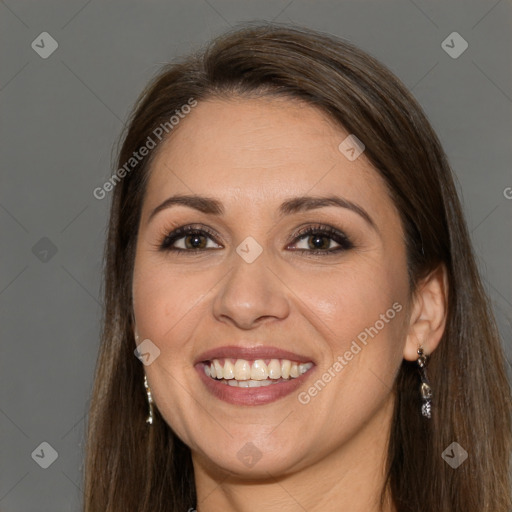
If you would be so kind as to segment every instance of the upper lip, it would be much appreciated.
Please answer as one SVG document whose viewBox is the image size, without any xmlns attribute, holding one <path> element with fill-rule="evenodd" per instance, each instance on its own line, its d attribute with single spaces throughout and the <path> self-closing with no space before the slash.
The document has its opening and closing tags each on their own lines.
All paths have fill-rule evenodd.
<svg viewBox="0 0 512 512">
<path fill-rule="evenodd" d="M 210 349 L 200 354 L 196 359 L 195 364 L 206 361 L 210 361 L 214 359 L 230 358 L 237 359 L 253 360 L 260 359 L 285 359 L 300 363 L 312 362 L 311 358 L 285 350 L 276 347 L 259 345 L 257 346 L 243 346 L 230 345 Z"/>
</svg>

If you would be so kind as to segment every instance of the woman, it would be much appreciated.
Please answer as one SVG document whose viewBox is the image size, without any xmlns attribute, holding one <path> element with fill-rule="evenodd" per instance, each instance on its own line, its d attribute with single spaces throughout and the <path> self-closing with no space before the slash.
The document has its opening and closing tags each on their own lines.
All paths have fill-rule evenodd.
<svg viewBox="0 0 512 512">
<path fill-rule="evenodd" d="M 140 97 L 126 131 L 116 170 L 106 256 L 105 323 L 88 426 L 85 511 L 296 511 L 506 512 L 511 507 L 509 462 L 511 444 L 510 395 L 498 333 L 477 270 L 466 226 L 446 156 L 419 105 L 394 75 L 367 54 L 342 40 L 313 31 L 271 24 L 241 28 L 217 39 L 204 51 L 163 69 Z"/>
</svg>

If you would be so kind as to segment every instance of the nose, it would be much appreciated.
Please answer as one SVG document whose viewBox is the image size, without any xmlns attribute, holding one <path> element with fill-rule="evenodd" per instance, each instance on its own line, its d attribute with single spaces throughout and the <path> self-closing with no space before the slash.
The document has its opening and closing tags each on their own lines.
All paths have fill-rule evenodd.
<svg viewBox="0 0 512 512">
<path fill-rule="evenodd" d="M 262 323 L 285 318 L 289 315 L 290 309 L 288 289 L 278 276 L 276 271 L 271 268 L 269 259 L 264 252 L 250 264 L 236 253 L 232 255 L 233 262 L 232 269 L 220 287 L 213 303 L 213 314 L 217 320 L 231 323 L 241 329 L 247 330 L 253 328 Z"/>
</svg>

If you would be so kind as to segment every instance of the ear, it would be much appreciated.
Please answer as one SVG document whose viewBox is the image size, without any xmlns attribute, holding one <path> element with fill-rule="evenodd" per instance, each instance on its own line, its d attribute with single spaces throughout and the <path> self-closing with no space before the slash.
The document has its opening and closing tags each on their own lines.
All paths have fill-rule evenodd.
<svg viewBox="0 0 512 512">
<path fill-rule="evenodd" d="M 430 355 L 437 347 L 444 332 L 447 318 L 448 286 L 447 270 L 444 264 L 441 264 L 418 284 L 414 297 L 408 332 L 404 349 L 404 360 L 414 361 L 418 358 L 417 349 L 422 346 L 426 355 Z"/>
</svg>

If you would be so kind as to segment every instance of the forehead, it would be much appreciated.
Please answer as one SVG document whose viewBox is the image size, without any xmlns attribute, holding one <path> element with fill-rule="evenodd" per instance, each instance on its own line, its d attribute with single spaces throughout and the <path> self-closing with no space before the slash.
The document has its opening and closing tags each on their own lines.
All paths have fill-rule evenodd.
<svg viewBox="0 0 512 512">
<path fill-rule="evenodd" d="M 209 100 L 201 102 L 183 119 L 169 138 L 158 150 L 150 170 L 151 174 L 147 191 L 147 201 L 151 203 L 162 201 L 172 193 L 189 193 L 222 197 L 227 203 L 235 201 L 256 204 L 276 204 L 283 198 L 296 195 L 336 193 L 355 198 L 367 197 L 370 203 L 387 200 L 382 195 L 387 195 L 385 184 L 363 153 L 352 162 L 340 151 L 339 146 L 350 134 L 316 107 L 295 100 L 266 97 L 250 99 Z"/>
</svg>

